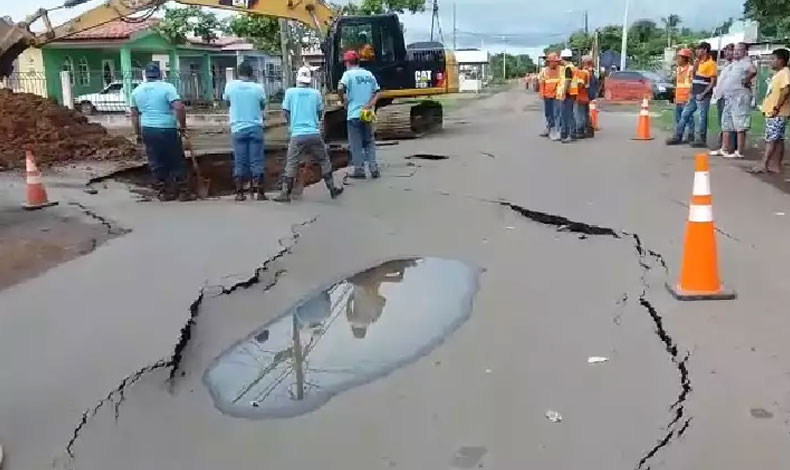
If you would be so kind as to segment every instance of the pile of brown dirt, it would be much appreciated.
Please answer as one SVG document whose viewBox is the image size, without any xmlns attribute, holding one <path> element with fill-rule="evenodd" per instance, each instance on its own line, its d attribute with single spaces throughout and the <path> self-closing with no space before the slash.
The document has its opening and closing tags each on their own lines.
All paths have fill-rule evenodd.
<svg viewBox="0 0 790 470">
<path fill-rule="evenodd" d="M 0 170 L 25 168 L 25 148 L 32 148 L 38 165 L 45 166 L 78 160 L 136 160 L 142 158 L 136 147 L 124 137 L 111 137 L 101 125 L 89 123 L 86 117 L 77 112 L 58 105 L 37 95 L 26 93 L 15 93 L 6 89 L 0 89 Z"/>
</svg>

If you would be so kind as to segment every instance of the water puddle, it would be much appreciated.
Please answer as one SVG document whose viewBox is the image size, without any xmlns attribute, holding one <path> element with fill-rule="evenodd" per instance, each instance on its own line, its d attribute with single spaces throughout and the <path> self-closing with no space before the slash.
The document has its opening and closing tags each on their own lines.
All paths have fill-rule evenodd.
<svg viewBox="0 0 790 470">
<path fill-rule="evenodd" d="M 258 419 L 296 416 L 317 409 L 337 394 L 359 385 L 370 382 L 415 361 L 430 352 L 470 317 L 473 299 L 478 289 L 479 269 L 457 260 L 427 257 L 389 261 L 340 281 L 299 302 L 278 319 L 262 327 L 215 359 L 205 372 L 203 379 L 218 409 L 228 415 Z"/>
</svg>

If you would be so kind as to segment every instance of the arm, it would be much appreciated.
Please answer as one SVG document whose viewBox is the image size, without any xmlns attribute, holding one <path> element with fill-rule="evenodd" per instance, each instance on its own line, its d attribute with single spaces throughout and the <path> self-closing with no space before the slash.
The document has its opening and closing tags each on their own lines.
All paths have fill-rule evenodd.
<svg viewBox="0 0 790 470">
<path fill-rule="evenodd" d="M 291 95 L 290 90 L 286 90 L 283 100 L 282 107 L 284 117 L 286 121 L 286 125 L 290 128 L 291 116 L 290 112 L 291 110 Z"/>
<path fill-rule="evenodd" d="M 344 72 L 338 85 L 338 94 L 345 108 L 348 104 L 347 99 L 347 94 L 346 92 L 350 81 L 347 72 Z"/>
<path fill-rule="evenodd" d="M 178 126 L 179 130 L 183 132 L 186 131 L 186 112 L 185 107 L 182 101 L 179 99 L 171 102 L 171 107 L 175 113 Z"/>
<path fill-rule="evenodd" d="M 365 106 L 364 108 L 367 109 L 374 109 L 381 94 L 380 91 L 377 90 L 373 95 L 370 100 Z"/>
<path fill-rule="evenodd" d="M 747 88 L 752 88 L 752 80 L 756 77 L 758 72 L 756 68 L 753 64 L 749 69 L 749 70 L 743 82 L 743 85 Z"/>
<path fill-rule="evenodd" d="M 781 89 L 779 98 L 776 105 L 768 117 L 775 117 L 778 115 L 779 111 L 784 105 L 787 101 L 790 96 L 790 84 Z"/>
<path fill-rule="evenodd" d="M 133 127 L 137 143 L 141 143 L 141 133 L 140 114 L 138 109 L 136 106 L 132 106 L 130 115 L 132 126 Z"/>
</svg>

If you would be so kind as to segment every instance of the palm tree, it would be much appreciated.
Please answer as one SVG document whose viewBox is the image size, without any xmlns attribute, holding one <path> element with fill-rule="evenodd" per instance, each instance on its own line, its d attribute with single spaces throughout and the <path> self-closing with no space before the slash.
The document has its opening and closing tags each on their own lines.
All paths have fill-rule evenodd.
<svg viewBox="0 0 790 470">
<path fill-rule="evenodd" d="M 679 15 L 672 14 L 667 17 L 662 18 L 662 22 L 667 32 L 667 44 L 670 48 L 672 44 L 672 37 L 673 33 L 678 27 L 682 21 Z"/>
</svg>

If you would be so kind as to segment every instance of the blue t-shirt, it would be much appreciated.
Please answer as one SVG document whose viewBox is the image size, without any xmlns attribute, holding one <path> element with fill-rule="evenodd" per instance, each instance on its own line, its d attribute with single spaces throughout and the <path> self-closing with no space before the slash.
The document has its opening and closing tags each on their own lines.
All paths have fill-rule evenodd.
<svg viewBox="0 0 790 470">
<path fill-rule="evenodd" d="M 175 115 L 170 103 L 181 99 L 177 91 L 172 84 L 161 81 L 149 81 L 141 84 L 134 89 L 131 94 L 131 106 L 138 109 L 141 114 L 140 122 L 142 127 L 163 128 L 176 128 L 177 126 Z"/>
<path fill-rule="evenodd" d="M 319 116 L 323 109 L 323 99 L 320 92 L 316 89 L 309 87 L 294 87 L 286 90 L 283 103 L 282 108 L 290 113 L 290 128 L 292 136 L 298 136 L 320 134 L 319 123 Z"/>
<path fill-rule="evenodd" d="M 361 68 L 353 68 L 345 71 L 339 83 L 345 88 L 348 102 L 348 108 L 347 119 L 359 119 L 363 108 L 370 100 L 374 94 L 380 90 L 379 85 L 374 75 L 368 70 Z"/>
<path fill-rule="evenodd" d="M 248 128 L 255 127 L 263 126 L 262 108 L 265 104 L 266 100 L 265 90 L 260 84 L 248 81 L 240 80 L 234 80 L 226 84 L 223 96 L 223 100 L 230 102 L 230 122 L 231 132 L 235 133 Z"/>
</svg>

